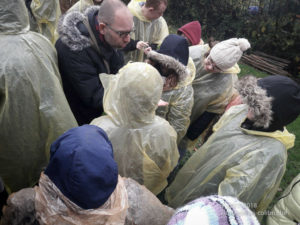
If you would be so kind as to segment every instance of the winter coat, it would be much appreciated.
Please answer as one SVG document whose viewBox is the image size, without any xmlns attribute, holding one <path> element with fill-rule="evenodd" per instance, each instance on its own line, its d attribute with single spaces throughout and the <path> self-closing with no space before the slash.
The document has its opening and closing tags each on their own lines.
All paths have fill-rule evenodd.
<svg viewBox="0 0 300 225">
<path fill-rule="evenodd" d="M 103 217 L 111 214 L 112 220 L 116 221 L 115 225 L 130 225 L 134 224 L 139 225 L 147 225 L 151 224 L 160 225 L 165 225 L 171 217 L 174 212 L 173 209 L 162 204 L 148 189 L 129 178 L 123 178 L 119 177 L 119 181 L 123 182 L 123 188 L 115 194 L 115 204 L 105 204 L 107 208 L 101 208 Z M 25 220 L 27 225 L 42 225 L 41 218 L 36 216 L 39 212 L 39 208 L 36 207 L 36 203 L 43 204 L 42 199 L 38 199 L 36 193 L 38 187 L 28 188 L 20 190 L 20 191 L 9 196 L 8 204 L 4 210 L 3 218 L 0 223 L 2 225 L 23 225 Z M 124 208 L 122 203 L 125 202 L 127 207 L 125 215 L 126 215 L 125 223 L 118 223 L 119 217 L 113 214 Z M 97 220 L 93 223 L 89 223 L 85 221 L 84 225 L 89 225 L 104 224 L 109 225 L 113 223 L 105 223 L 105 219 L 101 220 Z M 72 219 L 67 215 L 59 216 L 57 213 L 55 216 L 64 220 L 72 221 Z M 65 209 L 64 202 L 58 199 L 56 203 L 60 204 L 61 209 Z M 73 220 L 72 225 L 73 224 L 83 224 Z M 87 218 L 92 220 L 94 215 L 92 214 Z M 78 213 L 73 208 L 72 213 Z M 81 210 L 80 214 L 84 214 L 84 210 Z M 49 209 L 52 205 L 46 205 Z M 56 194 L 53 198 L 58 198 Z M 55 208 L 59 211 L 59 206 Z"/>
<path fill-rule="evenodd" d="M 205 58 L 204 54 L 209 50 L 209 45 L 198 45 L 196 46 L 189 47 L 190 56 L 193 60 L 195 64 L 196 68 L 196 75 L 194 80 L 192 84 L 194 91 L 194 103 L 191 115 L 191 124 L 198 118 L 206 111 L 214 113 L 221 114 L 225 111 L 225 108 L 235 94 L 234 85 L 238 78 L 237 75 L 241 70 L 237 64 L 233 67 L 223 72 L 219 73 L 210 73 L 205 70 L 203 62 Z"/>
<path fill-rule="evenodd" d="M 100 40 L 99 33 L 96 29 L 97 25 L 97 21 L 96 18 L 99 8 L 98 6 L 94 6 L 87 9 L 87 11 L 83 14 L 76 11 L 68 13 L 59 25 L 59 30 L 60 37 L 55 46 L 57 50 L 59 66 L 59 68 L 62 78 L 64 91 L 76 119 L 80 125 L 88 123 L 93 119 L 101 115 L 103 111 L 102 104 L 103 94 L 104 90 L 99 78 L 99 73 L 109 73 L 104 64 L 104 59 L 108 62 L 111 74 L 115 74 L 123 65 L 123 58 L 121 54 Z M 95 36 L 100 49 L 101 55 L 95 49 L 91 44 L 89 34 L 83 22 L 83 21 L 86 16 L 88 17 L 88 21 Z"/>
<path fill-rule="evenodd" d="M 130 63 L 122 68 L 116 76 L 110 76 L 104 74 L 100 76 L 105 89 L 104 100 L 104 110 L 107 115 L 93 120 L 91 124 L 96 125 L 105 130 L 113 146 L 114 152 L 114 158 L 118 165 L 118 169 L 121 176 L 133 178 L 137 182 L 146 186 L 149 190 L 155 194 L 159 193 L 167 186 L 167 177 L 177 164 L 179 156 L 176 143 L 177 136 L 175 131 L 165 119 L 155 115 L 156 108 L 162 93 L 163 83 L 162 79 L 157 71 L 151 66 L 145 63 Z"/>
<path fill-rule="evenodd" d="M 1 101 L 0 108 L 0 177 L 2 177 L 8 191 L 16 191 L 22 188 L 34 185 L 38 180 L 43 167 L 47 165 L 49 154 L 50 145 L 57 137 L 70 128 L 77 126 L 76 121 L 70 109 L 62 88 L 61 80 L 57 65 L 57 56 L 55 50 L 49 41 L 40 34 L 29 31 L 29 19 L 24 1 L 18 0 L 19 1 L 2 0 L 0 3 L 0 45 L 1 49 L 0 62 L 0 97 Z"/>
<path fill-rule="evenodd" d="M 31 4 L 27 6 L 30 8 L 29 16 L 30 22 L 30 30 L 33 31 L 37 32 L 42 34 L 49 39 L 52 44 L 56 44 L 55 43 L 58 38 L 58 34 L 56 30 L 58 23 L 59 18 L 61 15 L 60 5 L 60 1 L 58 0 L 33 0 L 29 1 L 25 1 Z"/>
<path fill-rule="evenodd" d="M 300 222 L 300 213 L 299 215 L 300 209 L 300 174 L 298 174 L 293 180 L 290 184 L 285 190 L 277 203 L 276 203 L 271 212 L 268 213 L 267 224 L 268 225 L 282 225 L 299 224 Z"/>
<path fill-rule="evenodd" d="M 171 207 L 176 207 L 181 206 L 190 201 L 199 197 L 213 194 L 233 196 L 246 203 L 259 214 L 265 210 L 275 195 L 285 171 L 287 156 L 287 149 L 291 148 L 294 144 L 295 136 L 291 134 L 285 129 L 284 131 L 264 132 L 242 129 L 241 125 L 246 118 L 248 111 L 248 106 L 243 104 L 232 107 L 226 111 L 214 127 L 214 132 L 199 150 L 193 154 L 176 176 L 175 179 L 167 189 L 165 197 Z"/>
<path fill-rule="evenodd" d="M 166 22 L 164 18 L 160 17 L 154 21 L 150 21 L 145 18 L 142 14 L 141 9 L 145 2 L 140 0 L 131 0 L 128 5 L 129 9 L 133 15 L 133 17 L 135 32 L 130 36 L 134 40 L 138 40 L 148 42 L 153 49 L 162 43 L 164 39 L 169 33 L 168 27 Z M 145 60 L 145 56 L 143 50 L 134 50 L 136 51 L 131 51 L 125 54 L 125 62 L 132 61 L 138 61 L 142 62 Z"/>
</svg>

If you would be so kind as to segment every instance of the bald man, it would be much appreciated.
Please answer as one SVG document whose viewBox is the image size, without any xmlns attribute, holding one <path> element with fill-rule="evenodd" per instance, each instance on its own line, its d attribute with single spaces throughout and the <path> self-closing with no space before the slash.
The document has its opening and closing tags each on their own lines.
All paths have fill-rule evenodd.
<svg viewBox="0 0 300 225">
<path fill-rule="evenodd" d="M 101 73 L 115 74 L 124 64 L 123 56 L 118 49 L 124 48 L 130 40 L 130 34 L 133 30 L 133 17 L 124 3 L 119 0 L 104 1 L 100 6 L 91 6 L 83 13 L 77 11 L 73 12 L 67 13 L 58 28 L 60 37 L 55 46 L 57 50 L 58 56 L 59 69 L 61 74 L 65 93 L 71 108 L 79 125 L 90 123 L 92 119 L 100 116 L 103 112 L 102 101 L 104 90 L 98 75 Z"/>
</svg>

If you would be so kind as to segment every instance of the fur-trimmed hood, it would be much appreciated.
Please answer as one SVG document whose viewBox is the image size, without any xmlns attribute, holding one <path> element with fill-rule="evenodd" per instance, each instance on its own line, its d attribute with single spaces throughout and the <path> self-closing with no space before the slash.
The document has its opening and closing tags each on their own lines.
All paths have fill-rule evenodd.
<svg viewBox="0 0 300 225">
<path fill-rule="evenodd" d="M 251 120 L 253 123 L 254 127 L 259 127 L 268 128 L 272 120 L 272 102 L 273 98 L 267 96 L 267 92 L 257 84 L 257 78 L 252 76 L 246 76 L 242 78 L 235 84 L 237 90 L 241 96 L 243 100 L 243 103 L 247 104 L 249 106 L 249 110 L 253 117 Z"/>
<path fill-rule="evenodd" d="M 188 72 L 187 67 L 189 56 L 189 54 L 188 43 L 186 39 L 178 35 L 173 34 L 169 34 L 163 41 L 161 45 L 159 50 L 157 52 L 153 51 L 150 51 L 147 56 L 151 59 L 155 61 L 169 69 L 173 69 L 179 76 L 179 83 L 183 84 L 182 83 L 187 77 L 187 76 L 191 74 Z"/>
<path fill-rule="evenodd" d="M 167 55 L 161 54 L 155 51 L 150 51 L 147 56 L 148 56 L 148 58 L 153 60 L 159 63 L 169 69 L 173 69 L 179 76 L 179 82 L 184 81 L 187 77 L 189 74 L 187 67 L 174 58 Z"/>
<path fill-rule="evenodd" d="M 78 11 L 73 11 L 68 13 L 61 17 L 61 18 L 58 25 L 58 32 L 62 42 L 72 49 L 71 50 L 75 51 L 79 51 L 83 49 L 91 46 L 91 43 L 88 32 L 84 25 L 80 26 L 79 23 L 83 24 L 84 17 L 85 18 L 89 18 L 90 16 L 95 14 L 99 10 L 100 6 L 91 6 L 86 9 L 84 13 L 82 13 Z"/>
</svg>

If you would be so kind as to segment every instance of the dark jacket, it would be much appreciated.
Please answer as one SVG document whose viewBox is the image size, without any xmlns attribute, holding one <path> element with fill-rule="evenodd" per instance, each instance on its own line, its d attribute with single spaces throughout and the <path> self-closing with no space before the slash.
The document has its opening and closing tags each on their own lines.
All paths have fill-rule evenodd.
<svg viewBox="0 0 300 225">
<path fill-rule="evenodd" d="M 102 101 L 104 90 L 99 78 L 99 73 L 109 73 L 106 68 L 103 59 L 104 57 L 110 66 L 110 73 L 113 74 L 117 73 L 124 63 L 122 54 L 117 51 L 100 39 L 98 30 L 97 14 L 100 7 L 94 6 L 87 9 L 83 14 L 77 11 L 66 14 L 60 22 L 58 29 L 60 37 L 56 43 L 55 46 L 57 50 L 59 68 L 61 75 L 65 94 L 72 110 L 79 125 L 89 123 L 92 119 L 100 116 L 103 112 Z M 90 25 L 99 46 L 101 54 L 93 47 L 90 40 L 90 36 L 86 27 L 82 22 L 86 15 Z"/>
</svg>

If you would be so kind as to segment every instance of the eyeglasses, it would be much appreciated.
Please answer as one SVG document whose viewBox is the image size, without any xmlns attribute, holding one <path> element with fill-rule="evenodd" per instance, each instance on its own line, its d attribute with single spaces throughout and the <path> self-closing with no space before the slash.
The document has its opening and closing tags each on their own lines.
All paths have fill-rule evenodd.
<svg viewBox="0 0 300 225">
<path fill-rule="evenodd" d="M 124 38 L 128 36 L 129 35 L 134 32 L 134 29 L 133 29 L 130 31 L 118 31 L 114 29 L 108 24 L 106 24 L 106 26 L 117 34 L 118 34 L 120 38 Z"/>
</svg>

